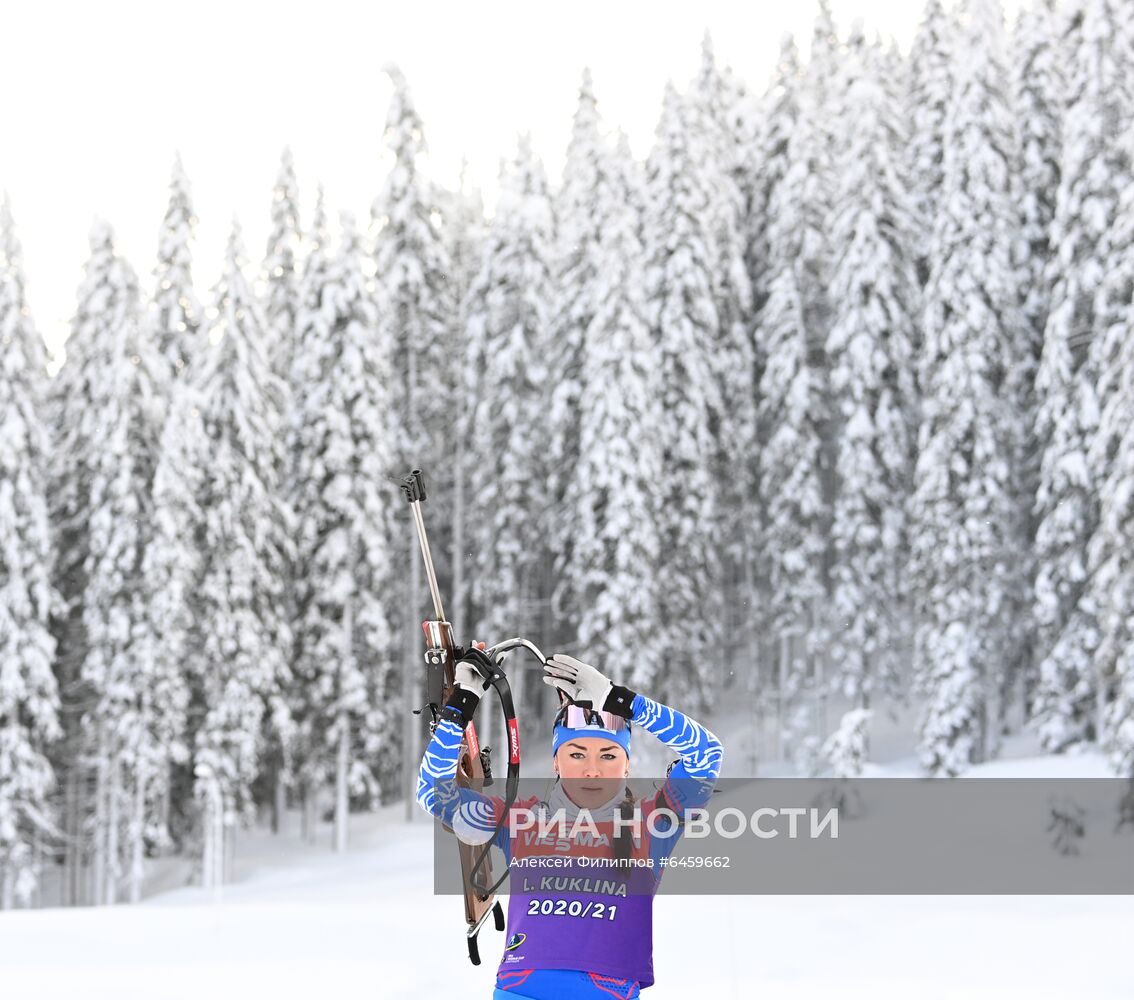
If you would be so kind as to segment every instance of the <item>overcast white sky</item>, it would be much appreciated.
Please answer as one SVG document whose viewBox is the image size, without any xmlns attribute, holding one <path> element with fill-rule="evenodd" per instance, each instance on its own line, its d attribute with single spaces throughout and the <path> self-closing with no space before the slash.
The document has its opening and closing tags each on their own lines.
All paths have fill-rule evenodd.
<svg viewBox="0 0 1134 1000">
<path fill-rule="evenodd" d="M 53 349 L 64 341 L 86 255 L 88 230 L 94 217 L 107 218 L 148 292 L 173 155 L 179 149 L 190 180 L 198 219 L 194 277 L 205 304 L 217 276 L 232 215 L 240 215 L 251 260 L 258 265 L 266 239 L 271 191 L 282 146 L 292 145 L 307 222 L 316 180 L 323 180 L 332 221 L 344 207 L 365 221 L 382 179 L 381 134 L 391 86 L 381 69 L 390 60 L 401 65 L 424 120 L 434 177 L 454 183 L 464 154 L 490 205 L 500 157 L 510 155 L 518 132 L 528 129 L 555 182 L 561 169 L 582 68 L 592 69 L 600 111 L 608 125 L 623 127 L 639 157 L 649 149 L 665 82 L 670 77 L 683 89 L 697 67 L 703 33 L 710 30 L 718 57 L 761 91 L 773 67 L 782 34 L 793 32 L 806 52 L 816 4 L 763 0 L 743 2 L 463 2 L 403 3 L 287 2 L 49 2 L 5 4 L 0 62 L 0 189 L 8 190 L 24 251 L 29 298 L 36 323 Z M 920 0 L 832 0 L 841 33 L 857 17 L 907 48 L 923 8 Z"/>
</svg>

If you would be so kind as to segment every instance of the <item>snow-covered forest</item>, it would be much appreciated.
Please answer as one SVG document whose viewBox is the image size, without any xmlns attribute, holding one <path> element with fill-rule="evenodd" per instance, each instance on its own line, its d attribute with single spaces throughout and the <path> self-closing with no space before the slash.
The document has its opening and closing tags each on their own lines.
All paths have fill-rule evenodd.
<svg viewBox="0 0 1134 1000">
<path fill-rule="evenodd" d="M 521 135 L 490 216 L 476 191 L 443 189 L 427 173 L 426 127 L 398 70 L 383 133 L 393 168 L 378 181 L 369 219 L 333 212 L 318 191 L 314 215 L 302 219 L 295 163 L 286 149 L 262 207 L 272 221 L 267 247 L 249 250 L 234 218 L 223 270 L 207 288 L 193 270 L 195 220 L 189 171 L 176 159 L 153 261 L 127 262 L 108 223 L 96 224 L 63 358 L 51 360 L 28 307 L 13 204 L 0 207 L 0 908 L 37 905 L 48 870 L 68 905 L 139 900 L 147 858 L 191 856 L 197 878 L 224 880 L 235 829 L 301 807 L 306 825 L 404 799 L 424 741 L 420 620 L 432 614 L 425 588 L 411 588 L 418 541 L 396 481 L 413 467 L 425 470 L 431 547 L 458 641 L 523 636 L 598 664 L 629 686 L 709 720 L 724 701 L 775 721 L 782 746 L 808 770 L 823 760 L 848 774 L 870 756 L 870 720 L 897 707 L 914 709 L 923 771 L 944 778 L 996 757 L 1004 736 L 1028 728 L 1050 754 L 1100 749 L 1116 774 L 1134 777 L 1134 24 L 1128 0 L 1032 0 L 1007 24 L 998 0 L 929 1 L 909 52 L 859 25 L 836 24 L 823 0 L 810 39 L 785 38 L 772 80 L 750 82 L 716 60 L 707 37 L 696 76 L 665 88 L 651 153 L 637 160 L 584 70 L 562 178 L 552 180 Z M 539 711 L 543 685 L 519 685 L 519 713 Z"/>
</svg>

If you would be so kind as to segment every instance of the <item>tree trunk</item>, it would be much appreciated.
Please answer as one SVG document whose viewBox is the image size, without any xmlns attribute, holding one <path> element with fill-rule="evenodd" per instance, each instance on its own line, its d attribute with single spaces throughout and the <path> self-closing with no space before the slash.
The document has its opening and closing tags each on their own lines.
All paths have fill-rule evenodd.
<svg viewBox="0 0 1134 1000">
<path fill-rule="evenodd" d="M 309 843 L 314 844 L 317 836 L 317 791 L 313 779 L 308 779 L 305 784 L 303 800 L 303 837 Z"/>
<path fill-rule="evenodd" d="M 747 609 L 746 619 L 742 626 L 748 638 L 748 653 L 752 667 L 744 680 L 748 682 L 738 686 L 737 692 L 747 690 L 751 701 L 752 722 L 751 773 L 756 776 L 760 755 L 763 749 L 763 722 L 761 676 L 762 652 L 755 617 L 756 605 L 753 563 L 746 545 L 742 566 L 743 585 L 741 606 Z"/>
<path fill-rule="evenodd" d="M 223 841 L 224 845 L 223 864 L 221 875 L 221 884 L 226 884 L 231 881 L 235 865 L 237 826 L 234 818 L 226 809 L 223 830 Z"/>
<path fill-rule="evenodd" d="M 785 728 L 786 704 L 786 691 L 788 668 L 788 663 L 791 653 L 791 636 L 786 634 L 780 634 L 780 643 L 779 670 L 777 699 L 777 737 L 780 759 L 786 759 L 787 753 Z"/>
<path fill-rule="evenodd" d="M 107 859 L 107 825 L 109 821 L 106 800 L 108 757 L 104 723 L 100 722 L 98 728 L 97 749 L 98 759 L 95 789 L 94 842 L 93 873 L 93 901 L 97 906 L 105 902 L 105 894 Z"/>
<path fill-rule="evenodd" d="M 763 739 L 763 714 L 761 710 L 761 698 L 760 694 L 761 680 L 761 655 L 758 642 L 752 641 L 751 648 L 752 665 L 748 687 L 751 714 L 751 775 L 756 776 L 758 768 Z"/>
<path fill-rule="evenodd" d="M 79 905 L 79 831 L 80 825 L 78 821 L 78 763 L 72 758 L 65 777 L 64 810 L 63 826 L 67 836 L 64 848 L 64 863 L 62 877 L 61 904 L 67 906 Z"/>
<path fill-rule="evenodd" d="M 214 855 L 215 851 L 214 836 L 213 808 L 211 796 L 206 791 L 202 812 L 202 834 L 203 838 L 202 847 L 201 884 L 204 889 L 212 889 L 215 868 Z"/>
<path fill-rule="evenodd" d="M 284 779 L 283 767 L 276 769 L 274 779 L 274 799 L 272 815 L 272 831 L 275 835 L 280 833 L 284 816 L 287 806 L 287 786 Z"/>
<path fill-rule="evenodd" d="M 130 902 L 136 903 L 141 901 L 144 876 L 145 802 L 146 784 L 144 776 L 144 768 L 139 768 L 135 785 L 134 814 L 131 830 L 131 845 L 132 859 L 130 877 Z"/>
<path fill-rule="evenodd" d="M 420 674 L 421 654 L 421 632 L 416 613 L 416 597 L 420 590 L 420 557 L 412 558 L 414 554 L 411 549 L 411 569 L 408 587 L 405 597 L 406 617 L 406 653 L 404 657 L 403 690 L 404 694 L 403 709 L 402 783 L 405 800 L 405 818 L 407 822 L 414 822 L 417 810 L 415 801 L 416 781 L 416 769 L 415 750 L 417 742 L 414 709 L 419 708 L 417 682 Z"/>
<path fill-rule="evenodd" d="M 828 705 L 827 690 L 827 671 L 829 651 L 829 644 L 824 643 L 824 648 L 813 652 L 815 687 L 818 704 L 818 711 L 816 715 L 816 734 L 820 740 L 826 739 L 827 731 L 827 709 Z M 812 637 L 818 632 L 826 632 L 819 627 L 821 613 L 820 606 L 820 599 L 816 598 L 812 603 Z"/>
<path fill-rule="evenodd" d="M 336 852 L 342 853 L 346 851 L 349 813 L 350 719 L 346 710 L 340 710 L 338 719 L 339 737 L 336 772 L 335 847 Z M 344 603 L 342 629 L 341 676 L 348 675 L 353 666 L 353 595 L 348 594 Z"/>
<path fill-rule="evenodd" d="M 1107 679 L 1102 669 L 1101 658 L 1096 657 L 1094 684 L 1095 704 L 1095 742 L 1099 745 L 1103 744 L 1104 735 L 1107 731 L 1106 720 L 1106 712 L 1109 692 Z"/>
<path fill-rule="evenodd" d="M 348 778 L 350 755 L 350 725 L 348 713 L 341 711 L 339 717 L 339 735 L 336 774 L 336 797 L 334 850 L 338 853 L 344 853 L 347 849 L 349 808 L 349 793 Z"/>
<path fill-rule="evenodd" d="M 42 907 L 44 859 L 45 852 L 43 835 L 37 827 L 33 835 L 33 845 L 32 849 L 33 863 L 37 876 L 30 905 L 37 909 Z"/>
<path fill-rule="evenodd" d="M 121 847 L 119 841 L 121 820 L 119 811 L 121 802 L 120 787 L 121 768 L 116 754 L 109 768 L 110 780 L 108 784 L 108 828 L 105 902 L 110 905 L 117 903 L 118 878 L 120 874 L 119 860 Z"/>
<path fill-rule="evenodd" d="M 452 548 L 453 609 L 449 612 L 455 630 L 459 625 L 463 634 L 467 634 L 470 624 L 466 618 L 465 586 L 463 569 L 464 555 L 465 481 L 463 460 L 464 454 L 463 442 L 458 441 L 454 463 L 455 488 L 452 529 L 453 533 Z"/>
<path fill-rule="evenodd" d="M 159 822 L 164 840 L 170 828 L 172 776 L 173 765 L 171 761 L 167 760 L 163 764 L 163 779 L 159 809 Z M 159 856 L 165 852 L 160 850 Z"/>
</svg>

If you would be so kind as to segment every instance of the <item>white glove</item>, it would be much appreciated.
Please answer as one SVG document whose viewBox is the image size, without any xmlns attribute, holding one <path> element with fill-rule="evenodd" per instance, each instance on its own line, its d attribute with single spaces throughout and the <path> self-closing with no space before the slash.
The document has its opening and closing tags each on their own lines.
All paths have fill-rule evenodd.
<svg viewBox="0 0 1134 1000">
<path fill-rule="evenodd" d="M 565 654 L 553 654 L 545 664 L 543 682 L 566 694 L 574 702 L 590 702 L 592 708 L 601 711 L 613 687 L 612 683 L 607 677 L 594 667 Z"/>
<path fill-rule="evenodd" d="M 471 692 L 479 696 L 483 694 L 485 682 L 482 676 L 471 663 L 459 662 L 455 669 L 455 686 Z"/>
<path fill-rule="evenodd" d="M 455 687 L 462 688 L 475 694 L 480 697 L 488 686 L 484 677 L 471 662 L 462 661 L 457 662 L 455 669 L 454 682 Z M 482 644 L 479 648 L 483 648 Z"/>
</svg>

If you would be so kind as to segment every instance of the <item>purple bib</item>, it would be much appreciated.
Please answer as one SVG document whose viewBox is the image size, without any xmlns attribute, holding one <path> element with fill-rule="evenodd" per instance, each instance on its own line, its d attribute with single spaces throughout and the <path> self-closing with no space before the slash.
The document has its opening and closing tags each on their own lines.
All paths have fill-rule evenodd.
<svg viewBox="0 0 1134 1000">
<path fill-rule="evenodd" d="M 524 969 L 575 969 L 639 982 L 643 989 L 654 982 L 652 959 L 652 905 L 657 886 L 656 868 L 595 866 L 586 864 L 587 857 L 612 858 L 611 847 L 593 848 L 578 857 L 520 834 L 513 835 L 506 945 L 498 973 Z M 650 858 L 648 833 L 633 851 L 632 858 Z M 609 837 L 612 824 L 596 823 L 597 829 Z M 554 867 L 540 862 L 543 858 L 554 858 Z"/>
</svg>

